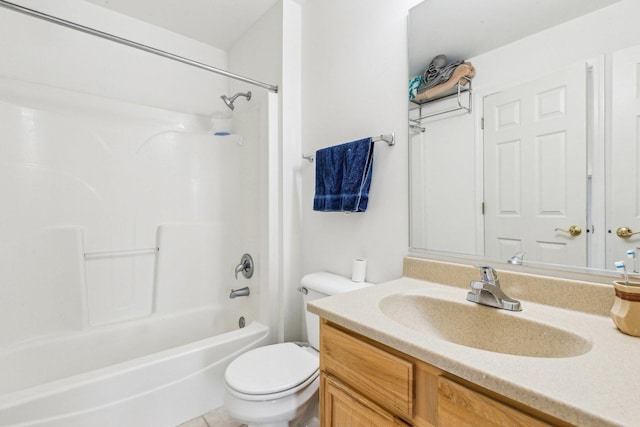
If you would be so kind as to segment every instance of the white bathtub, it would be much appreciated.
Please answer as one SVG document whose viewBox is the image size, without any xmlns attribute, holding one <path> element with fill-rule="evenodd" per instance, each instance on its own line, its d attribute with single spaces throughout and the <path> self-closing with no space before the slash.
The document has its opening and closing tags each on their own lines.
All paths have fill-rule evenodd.
<svg viewBox="0 0 640 427">
<path fill-rule="evenodd" d="M 238 355 L 247 350 L 267 343 L 269 332 L 267 327 L 258 322 L 252 322 L 242 329 L 238 328 L 238 317 L 214 308 L 207 308 L 170 316 L 156 317 L 94 329 L 85 333 L 77 333 L 37 340 L 12 348 L 0 350 L 0 426 L 44 426 L 51 427 L 148 426 L 152 427 L 173 426 L 221 406 L 224 392 L 223 375 L 227 365 Z"/>
</svg>

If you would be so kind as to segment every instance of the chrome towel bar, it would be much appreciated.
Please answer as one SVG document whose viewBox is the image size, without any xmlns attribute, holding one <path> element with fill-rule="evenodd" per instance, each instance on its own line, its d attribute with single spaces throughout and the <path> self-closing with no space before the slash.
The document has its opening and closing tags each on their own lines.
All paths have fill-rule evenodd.
<svg viewBox="0 0 640 427">
<path fill-rule="evenodd" d="M 376 137 L 372 137 L 372 141 L 375 142 L 382 141 L 386 142 L 388 146 L 392 146 L 395 145 L 395 135 L 396 134 L 393 133 L 389 134 L 383 134 Z M 302 157 L 303 159 L 308 160 L 311 164 L 315 159 L 315 154 L 303 154 Z"/>
</svg>

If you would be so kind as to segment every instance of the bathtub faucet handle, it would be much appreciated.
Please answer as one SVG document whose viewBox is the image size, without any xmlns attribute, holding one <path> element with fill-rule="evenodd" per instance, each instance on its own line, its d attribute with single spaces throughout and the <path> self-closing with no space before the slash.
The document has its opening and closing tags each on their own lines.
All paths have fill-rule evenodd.
<svg viewBox="0 0 640 427">
<path fill-rule="evenodd" d="M 242 273 L 243 276 L 248 279 L 252 277 L 254 270 L 254 263 L 252 258 L 250 254 L 246 253 L 242 256 L 240 263 L 235 268 L 235 278 L 238 279 L 238 273 Z"/>
</svg>

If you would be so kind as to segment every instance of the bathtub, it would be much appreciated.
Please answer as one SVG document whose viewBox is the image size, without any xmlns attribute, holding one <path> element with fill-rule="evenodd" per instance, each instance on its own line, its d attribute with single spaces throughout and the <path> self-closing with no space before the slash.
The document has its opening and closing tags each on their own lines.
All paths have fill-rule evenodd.
<svg viewBox="0 0 640 427">
<path fill-rule="evenodd" d="M 45 426 L 49 427 L 150 426 L 155 427 L 174 426 L 222 405 L 224 390 L 223 375 L 227 365 L 238 355 L 252 348 L 266 344 L 269 337 L 268 327 L 256 321 L 250 321 L 241 329 L 238 324 L 239 317 L 211 307 L 172 315 L 159 316 L 92 329 L 86 332 L 79 332 L 42 338 L 10 348 L 0 349 L 0 426 Z"/>
</svg>

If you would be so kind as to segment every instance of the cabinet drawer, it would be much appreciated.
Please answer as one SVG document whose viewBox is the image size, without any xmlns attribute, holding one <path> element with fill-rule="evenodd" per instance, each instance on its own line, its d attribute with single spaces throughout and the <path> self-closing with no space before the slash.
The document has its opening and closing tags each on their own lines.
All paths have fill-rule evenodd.
<svg viewBox="0 0 640 427">
<path fill-rule="evenodd" d="M 321 370 L 339 378 L 351 387 L 393 413 L 409 419 L 413 418 L 414 386 L 414 365 L 410 362 L 360 340 L 342 331 L 323 323 L 321 327 Z"/>
<path fill-rule="evenodd" d="M 439 377 L 438 382 L 438 425 L 443 427 L 450 426 L 460 427 L 467 426 L 471 427 L 484 426 L 519 427 L 533 427 L 552 426 L 518 410 L 443 377 Z"/>
</svg>

